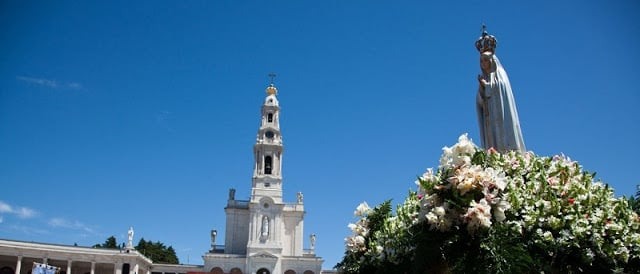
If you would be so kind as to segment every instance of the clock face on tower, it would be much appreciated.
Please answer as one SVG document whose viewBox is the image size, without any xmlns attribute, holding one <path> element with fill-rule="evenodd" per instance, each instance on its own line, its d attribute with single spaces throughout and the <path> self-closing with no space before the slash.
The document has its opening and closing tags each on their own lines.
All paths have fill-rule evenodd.
<svg viewBox="0 0 640 274">
<path fill-rule="evenodd" d="M 265 133 L 265 137 L 270 139 L 274 137 L 274 133 L 271 131 L 266 131 Z"/>
</svg>

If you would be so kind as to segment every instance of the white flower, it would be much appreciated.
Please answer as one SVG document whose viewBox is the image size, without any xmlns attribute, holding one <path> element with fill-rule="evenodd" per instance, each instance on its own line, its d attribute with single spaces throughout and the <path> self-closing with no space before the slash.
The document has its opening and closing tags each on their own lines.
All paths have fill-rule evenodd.
<svg viewBox="0 0 640 274">
<path fill-rule="evenodd" d="M 427 170 L 421 177 L 422 180 L 428 182 L 437 182 L 438 180 L 438 178 L 434 173 L 432 168 L 428 168 Z M 419 181 L 416 181 L 416 184 L 420 186 Z"/>
<path fill-rule="evenodd" d="M 468 138 L 468 134 L 464 133 L 458 138 L 458 142 L 453 148 L 455 153 L 458 154 L 468 154 L 473 155 L 475 152 L 476 147 L 474 143 Z"/>
<path fill-rule="evenodd" d="M 558 218 L 555 216 L 551 216 L 548 218 L 548 222 L 552 229 L 558 229 L 562 227 L 562 219 Z"/>
<path fill-rule="evenodd" d="M 493 213 L 494 216 L 498 222 L 501 222 L 505 220 L 506 218 L 505 214 L 504 212 L 509 209 L 510 209 L 511 205 L 505 200 L 500 200 L 495 206 Z"/>
<path fill-rule="evenodd" d="M 470 165 L 471 161 L 471 157 L 466 155 L 458 155 L 455 157 L 453 157 L 452 162 L 453 165 L 458 167 L 463 166 Z"/>
<path fill-rule="evenodd" d="M 345 243 L 347 250 L 351 252 L 363 251 L 367 248 L 364 246 L 365 240 L 363 236 L 357 235 L 358 236 L 354 236 L 345 238 Z"/>
<path fill-rule="evenodd" d="M 442 148 L 443 152 L 443 153 L 440 159 L 440 167 L 442 168 L 449 167 L 452 160 L 453 155 L 453 151 L 452 148 L 446 147 L 446 146 Z"/>
<path fill-rule="evenodd" d="M 451 147 L 443 147 L 443 153 L 440 159 L 440 168 L 446 168 L 459 167 L 471 164 L 471 157 L 475 152 L 476 148 L 475 144 L 468 139 L 467 134 L 464 134 L 459 137 L 458 143 Z"/>
<path fill-rule="evenodd" d="M 367 222 L 366 219 L 361 219 L 355 224 L 352 223 L 348 224 L 349 229 L 353 232 L 354 235 L 358 235 L 367 236 L 369 232 L 369 230 L 367 226 Z"/>
<path fill-rule="evenodd" d="M 355 243 L 360 245 L 364 245 L 365 240 L 364 237 L 360 236 L 358 236 L 354 237 L 354 239 Z"/>
<path fill-rule="evenodd" d="M 355 212 L 354 213 L 355 216 L 363 217 L 364 216 L 368 213 L 371 209 L 366 202 L 363 202 L 357 207 Z"/>
<path fill-rule="evenodd" d="M 547 241 L 553 241 L 554 238 L 553 237 L 552 233 L 549 231 L 545 231 L 542 235 L 543 238 Z"/>
<path fill-rule="evenodd" d="M 591 260 L 593 260 L 595 256 L 594 252 L 590 249 L 587 249 L 585 252 L 585 254 L 587 257 L 588 258 Z"/>
<path fill-rule="evenodd" d="M 502 191 L 506 188 L 507 184 L 507 180 L 503 171 L 496 170 L 490 167 L 485 169 L 486 174 L 490 181 L 495 187 L 501 191 Z"/>
<path fill-rule="evenodd" d="M 381 252 L 385 249 L 381 246 L 376 246 L 376 249 L 377 253 L 383 253 Z"/>
<path fill-rule="evenodd" d="M 511 226 L 513 230 L 521 234 L 523 233 L 523 227 L 521 222 L 517 221 L 508 221 L 508 222 Z"/>
<path fill-rule="evenodd" d="M 432 212 L 430 212 L 425 215 L 426 219 L 429 224 L 436 224 L 438 220 L 438 216 Z"/>
<path fill-rule="evenodd" d="M 486 176 L 484 172 L 480 166 L 475 165 L 468 167 L 466 166 L 456 170 L 455 174 L 456 175 L 448 179 L 449 182 L 456 186 L 459 191 L 462 196 L 467 192 L 477 188 L 483 187 L 480 184 Z"/>
</svg>

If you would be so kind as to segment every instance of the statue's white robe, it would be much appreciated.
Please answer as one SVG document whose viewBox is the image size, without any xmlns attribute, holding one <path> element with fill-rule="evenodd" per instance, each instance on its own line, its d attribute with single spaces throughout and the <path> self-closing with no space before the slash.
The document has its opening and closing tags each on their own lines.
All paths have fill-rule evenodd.
<svg viewBox="0 0 640 274">
<path fill-rule="evenodd" d="M 521 130 L 518 115 L 514 98 L 507 74 L 494 53 L 491 61 L 492 67 L 490 73 L 483 73 L 483 79 L 488 82 L 484 87 L 480 87 L 478 93 L 476 103 L 477 108 L 482 146 L 486 149 L 493 148 L 501 152 L 512 151 L 526 152 Z"/>
</svg>

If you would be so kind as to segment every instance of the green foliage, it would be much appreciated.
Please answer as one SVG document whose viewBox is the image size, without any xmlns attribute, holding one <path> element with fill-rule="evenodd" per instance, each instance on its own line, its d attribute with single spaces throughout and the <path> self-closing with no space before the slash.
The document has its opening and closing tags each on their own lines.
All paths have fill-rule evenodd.
<svg viewBox="0 0 640 274">
<path fill-rule="evenodd" d="M 528 273 L 532 271 L 533 264 L 533 260 L 528 252 L 526 243 L 522 241 L 521 236 L 512 228 L 508 224 L 499 223 L 490 229 L 481 242 L 478 237 L 470 241 L 474 245 L 470 250 L 479 250 L 475 265 L 484 266 L 489 266 L 488 268 L 478 269 L 475 273 Z"/>
<path fill-rule="evenodd" d="M 367 223 L 368 229 L 367 233 L 363 233 L 363 246 L 369 246 L 373 243 L 372 235 L 381 230 L 384 226 L 384 222 L 391 214 L 391 203 L 389 199 L 378 206 L 368 211 L 361 221 Z M 337 264 L 336 267 L 341 268 L 345 274 L 356 273 L 383 273 L 375 271 L 381 266 L 373 262 L 365 264 L 360 264 L 361 259 L 367 257 L 372 257 L 367 255 L 365 251 L 356 251 L 354 252 L 346 252 L 343 261 Z"/>
<path fill-rule="evenodd" d="M 370 233 L 374 233 L 383 229 L 385 221 L 387 218 L 391 217 L 391 200 L 387 200 L 378 206 L 374 208 L 372 212 L 368 216 Z"/>
<path fill-rule="evenodd" d="M 175 264 L 179 264 L 178 258 L 172 246 L 166 247 L 163 243 L 159 242 L 145 241 L 144 238 L 141 238 L 138 244 L 135 248 L 136 250 L 152 260 L 155 263 Z"/>
<path fill-rule="evenodd" d="M 637 186 L 637 191 L 635 195 L 628 198 L 628 202 L 631 209 L 633 210 L 638 214 L 640 214 L 640 185 Z"/>
<path fill-rule="evenodd" d="M 109 248 L 116 249 L 118 248 L 116 240 L 117 239 L 113 236 L 109 236 L 103 244 L 97 244 L 92 247 L 95 248 Z"/>
<path fill-rule="evenodd" d="M 348 238 L 348 249 L 342 262 L 335 265 L 344 273 L 371 273 L 375 274 L 392 273 L 413 273 L 413 252 L 415 240 L 415 234 L 420 230 L 413 227 L 417 222 L 417 213 L 419 206 L 416 192 L 410 192 L 405 202 L 397 207 L 394 214 L 391 207 L 391 201 L 386 201 L 372 209 L 367 208 L 366 203 L 361 204 L 354 214 L 362 218 L 357 223 L 349 225 L 355 234 Z"/>
</svg>

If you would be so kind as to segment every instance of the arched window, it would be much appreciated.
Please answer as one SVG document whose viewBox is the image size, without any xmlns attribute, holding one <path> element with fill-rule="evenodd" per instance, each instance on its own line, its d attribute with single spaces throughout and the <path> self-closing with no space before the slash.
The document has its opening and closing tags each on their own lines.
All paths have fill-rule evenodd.
<svg viewBox="0 0 640 274">
<path fill-rule="evenodd" d="M 310 270 L 307 270 L 303 273 L 306 274 L 314 274 L 314 272 Z"/>
<path fill-rule="evenodd" d="M 293 270 L 288 270 L 283 273 L 285 274 L 295 274 L 297 273 Z"/>
<path fill-rule="evenodd" d="M 270 131 L 266 131 L 265 133 L 265 137 L 269 139 L 272 139 L 274 136 L 274 132 L 269 130 Z"/>
<path fill-rule="evenodd" d="M 224 271 L 219 267 L 214 267 L 211 271 L 210 270 L 211 274 L 224 274 Z"/>
<path fill-rule="evenodd" d="M 238 268 L 232 268 L 230 272 L 228 273 L 233 274 L 243 274 L 241 270 Z"/>
<path fill-rule="evenodd" d="M 267 120 L 270 124 L 271 123 L 273 122 L 273 115 L 272 113 L 268 113 Z"/>
<path fill-rule="evenodd" d="M 257 274 L 270 274 L 270 271 L 265 268 L 263 268 L 259 269 L 256 273 Z"/>
<path fill-rule="evenodd" d="M 270 156 L 265 156 L 265 168 L 264 173 L 267 174 L 272 174 L 272 157 Z"/>
</svg>

